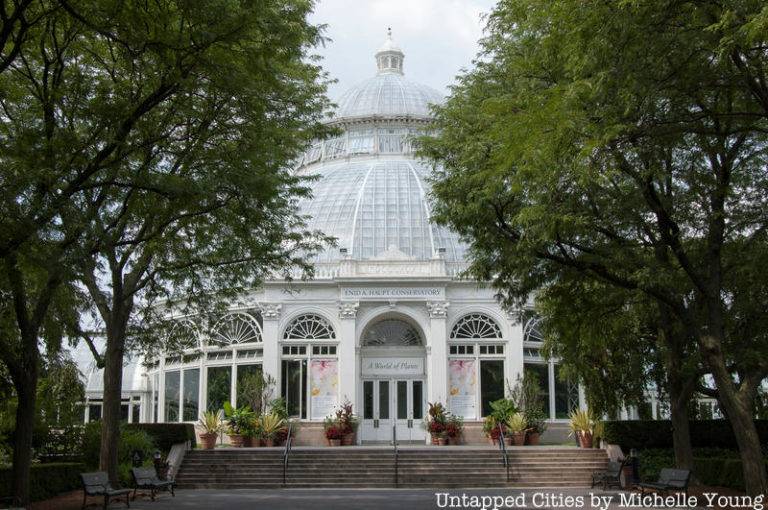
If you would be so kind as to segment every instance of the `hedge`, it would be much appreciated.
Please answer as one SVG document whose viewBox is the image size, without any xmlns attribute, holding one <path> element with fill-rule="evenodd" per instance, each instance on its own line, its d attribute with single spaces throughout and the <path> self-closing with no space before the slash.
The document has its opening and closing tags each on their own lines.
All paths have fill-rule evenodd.
<svg viewBox="0 0 768 510">
<path fill-rule="evenodd" d="M 630 421 L 605 421 L 605 438 L 608 443 L 617 444 L 626 452 L 632 449 L 672 448 L 672 426 L 669 420 L 634 420 Z M 692 448 L 706 447 L 736 450 L 737 446 L 730 423 L 725 420 L 699 420 L 690 422 L 690 433 Z M 765 448 L 768 444 L 768 420 L 755 420 L 756 425 L 761 444 Z"/>
<path fill-rule="evenodd" d="M 30 497 L 32 501 L 38 501 L 48 499 L 61 493 L 80 488 L 82 484 L 78 475 L 84 471 L 84 466 L 80 463 L 45 463 L 45 464 L 32 464 L 30 475 Z M 0 468 L 0 499 L 9 498 L 12 494 L 12 471 L 10 467 Z"/>
<path fill-rule="evenodd" d="M 173 444 L 185 442 L 189 440 L 193 449 L 196 445 L 196 437 L 194 425 L 189 423 L 136 423 L 123 425 L 128 429 L 133 429 L 145 431 L 152 437 L 157 448 L 164 452 L 169 452 Z"/>
</svg>

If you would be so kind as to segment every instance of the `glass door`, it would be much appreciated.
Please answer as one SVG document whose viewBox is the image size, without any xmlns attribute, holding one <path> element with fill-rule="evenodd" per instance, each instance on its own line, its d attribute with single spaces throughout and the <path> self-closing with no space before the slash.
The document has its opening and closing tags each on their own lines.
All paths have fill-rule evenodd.
<svg viewBox="0 0 768 510">
<path fill-rule="evenodd" d="M 398 441 L 423 441 L 426 437 L 426 432 L 422 425 L 424 414 L 424 382 L 421 380 L 394 380 L 393 384 L 395 388 L 394 402 L 395 414 L 395 425 L 397 429 L 397 437 Z"/>
<path fill-rule="evenodd" d="M 375 441 L 380 442 L 387 441 L 391 441 L 392 435 L 392 424 L 390 380 L 363 380 L 363 409 L 362 432 L 361 440 L 366 441 Z"/>
</svg>

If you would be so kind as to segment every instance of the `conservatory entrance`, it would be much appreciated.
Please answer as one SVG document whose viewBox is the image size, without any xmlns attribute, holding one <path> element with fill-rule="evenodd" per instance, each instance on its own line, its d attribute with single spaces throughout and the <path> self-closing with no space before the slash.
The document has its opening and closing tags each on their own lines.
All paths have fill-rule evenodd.
<svg viewBox="0 0 768 510">
<path fill-rule="evenodd" d="M 369 443 L 391 442 L 395 431 L 398 442 L 425 442 L 426 432 L 422 425 L 424 418 L 426 402 L 426 380 L 424 343 L 418 328 L 405 319 L 388 317 L 375 323 L 367 329 L 362 338 L 361 361 L 361 396 L 362 422 L 360 427 L 361 441 Z"/>
</svg>

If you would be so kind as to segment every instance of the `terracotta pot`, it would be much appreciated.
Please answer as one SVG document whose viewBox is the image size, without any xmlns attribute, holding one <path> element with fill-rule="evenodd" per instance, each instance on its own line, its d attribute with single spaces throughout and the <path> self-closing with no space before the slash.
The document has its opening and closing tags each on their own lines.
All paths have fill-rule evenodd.
<svg viewBox="0 0 768 510">
<path fill-rule="evenodd" d="M 519 446 L 523 446 L 525 443 L 525 439 L 526 435 L 525 431 L 521 431 L 523 432 L 515 432 L 511 434 L 512 444 L 512 445 Z"/>
<path fill-rule="evenodd" d="M 439 443 L 439 436 L 435 434 L 432 434 L 431 437 L 431 444 L 434 445 L 438 445 Z"/>
<path fill-rule="evenodd" d="M 341 441 L 341 445 L 344 446 L 350 446 L 355 444 L 355 434 L 354 432 L 350 432 L 345 434 L 344 434 Z"/>
<path fill-rule="evenodd" d="M 540 444 L 540 434 L 537 432 L 529 432 L 527 435 L 527 444 L 532 445 L 530 446 L 535 446 Z"/>
<path fill-rule="evenodd" d="M 336 447 L 341 446 L 341 439 L 329 439 L 329 445 L 332 447 Z"/>
<path fill-rule="evenodd" d="M 487 437 L 489 444 L 494 446 L 498 446 L 498 438 Z"/>
<path fill-rule="evenodd" d="M 448 441 L 449 440 L 445 437 L 438 437 L 438 445 L 443 446 L 447 445 Z"/>
<path fill-rule="evenodd" d="M 254 445 L 254 438 L 251 436 L 244 436 L 243 439 L 243 446 L 246 447 L 253 447 Z"/>
<path fill-rule="evenodd" d="M 270 438 L 265 438 L 263 439 L 265 448 L 266 447 L 275 447 L 274 438 L 268 437 Z"/>
<path fill-rule="evenodd" d="M 461 444 L 461 440 L 460 436 L 452 436 L 448 437 L 448 444 L 453 445 L 459 445 Z"/>
<path fill-rule="evenodd" d="M 216 433 L 205 433 L 200 436 L 202 448 L 207 450 L 216 448 L 215 447 L 218 436 Z"/>
<path fill-rule="evenodd" d="M 512 433 L 506 433 L 504 437 L 504 444 L 508 446 L 510 446 L 514 445 L 514 438 Z"/>
<path fill-rule="evenodd" d="M 593 440 L 592 434 L 590 432 L 580 431 L 578 435 L 579 435 L 579 440 L 581 448 L 592 448 L 592 444 Z"/>
<path fill-rule="evenodd" d="M 230 434 L 229 437 L 231 446 L 236 448 L 241 447 L 244 445 L 244 436 L 243 436 L 239 434 Z"/>
</svg>

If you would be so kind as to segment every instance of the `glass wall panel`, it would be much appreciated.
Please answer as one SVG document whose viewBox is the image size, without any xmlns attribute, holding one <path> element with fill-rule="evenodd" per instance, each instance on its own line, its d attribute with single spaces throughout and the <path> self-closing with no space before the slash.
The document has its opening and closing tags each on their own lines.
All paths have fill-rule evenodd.
<svg viewBox="0 0 768 510">
<path fill-rule="evenodd" d="M 491 413 L 490 403 L 499 399 L 504 398 L 504 360 L 480 360 L 480 379 L 482 415 L 486 416 Z"/>
<path fill-rule="evenodd" d="M 282 360 L 281 391 L 281 396 L 285 399 L 289 416 L 306 418 L 306 360 Z"/>
<path fill-rule="evenodd" d="M 121 404 L 120 411 L 120 418 L 121 422 L 127 423 L 128 421 L 129 416 L 130 412 L 130 405 L 128 404 Z"/>
<path fill-rule="evenodd" d="M 527 363 L 523 365 L 526 373 L 532 376 L 535 376 L 538 381 L 542 394 L 542 400 L 545 413 L 549 418 L 550 411 L 549 370 L 549 366 L 545 364 Z"/>
<path fill-rule="evenodd" d="M 139 423 L 140 421 L 140 404 L 139 402 L 135 402 L 132 407 L 132 423 Z"/>
<path fill-rule="evenodd" d="M 389 403 L 390 405 L 389 396 L 389 381 L 379 381 L 379 418 L 384 420 L 389 419 Z"/>
<path fill-rule="evenodd" d="M 199 383 L 200 369 L 190 369 L 184 371 L 183 392 L 183 421 L 187 422 L 192 421 L 197 421 L 199 417 Z"/>
<path fill-rule="evenodd" d="M 408 419 L 408 381 L 397 381 L 397 420 L 403 420 Z"/>
<path fill-rule="evenodd" d="M 423 419 L 423 382 L 418 380 L 414 380 L 412 384 L 413 402 L 413 420 L 419 420 Z"/>
<path fill-rule="evenodd" d="M 153 377 L 153 385 L 152 396 L 153 400 L 152 407 L 153 405 L 152 412 L 153 422 L 157 423 L 159 420 L 158 408 L 159 404 L 159 374 L 155 374 Z"/>
<path fill-rule="evenodd" d="M 91 404 L 88 406 L 89 414 L 89 421 L 99 421 L 101 418 L 101 411 L 102 409 L 101 404 Z"/>
<path fill-rule="evenodd" d="M 209 367 L 207 374 L 207 410 L 215 412 L 223 408 L 224 402 L 231 400 L 231 367 Z"/>
<path fill-rule="evenodd" d="M 180 371 L 165 372 L 165 386 L 164 405 L 165 413 L 164 422 L 175 422 L 179 421 L 179 409 L 180 387 Z"/>
<path fill-rule="evenodd" d="M 374 419 L 373 413 L 374 407 L 373 408 L 374 400 L 374 381 L 364 381 L 363 386 L 363 393 L 364 397 L 363 402 L 363 419 Z"/>
<path fill-rule="evenodd" d="M 236 389 L 236 400 L 237 406 L 242 406 L 247 405 L 253 410 L 260 412 L 264 409 L 267 403 L 260 400 L 263 393 L 262 365 L 258 364 L 249 364 L 247 365 L 238 365 L 236 368 L 237 372 Z"/>
<path fill-rule="evenodd" d="M 578 385 L 568 380 L 563 380 L 560 376 L 560 365 L 554 365 L 555 374 L 555 414 L 557 419 L 567 419 L 572 411 L 578 408 L 579 404 L 578 389 Z"/>
</svg>

